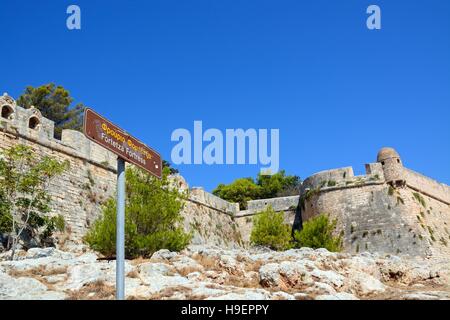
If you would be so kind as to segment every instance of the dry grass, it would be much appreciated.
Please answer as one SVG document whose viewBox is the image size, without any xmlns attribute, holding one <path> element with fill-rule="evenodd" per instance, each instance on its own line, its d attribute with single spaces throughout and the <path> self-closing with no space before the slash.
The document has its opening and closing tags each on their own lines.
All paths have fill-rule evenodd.
<svg viewBox="0 0 450 320">
<path fill-rule="evenodd" d="M 178 286 L 174 287 L 170 287 L 162 290 L 157 293 L 151 295 L 149 299 L 150 300 L 166 300 L 178 293 L 183 293 L 186 298 L 192 299 L 191 292 L 192 294 L 192 289 L 182 286 Z"/>
<path fill-rule="evenodd" d="M 139 278 L 139 274 L 137 270 L 133 270 L 129 272 L 126 276 L 130 278 Z"/>
<path fill-rule="evenodd" d="M 220 267 L 217 259 L 207 256 L 202 255 L 195 253 L 192 258 L 195 260 L 207 270 L 218 271 L 221 269 Z"/>
<path fill-rule="evenodd" d="M 202 270 L 198 268 L 190 266 L 185 266 L 187 267 L 178 268 L 177 271 L 181 276 L 185 277 L 189 274 L 195 272 L 201 272 Z"/>
<path fill-rule="evenodd" d="M 143 263 L 150 262 L 154 262 L 150 260 L 152 259 L 142 257 L 138 257 L 138 258 L 131 260 L 130 263 L 135 266 Z"/>
<path fill-rule="evenodd" d="M 103 280 L 99 280 L 88 284 L 84 286 L 79 290 L 72 290 L 67 292 L 67 300 L 113 300 L 115 297 L 115 289 L 113 286 L 107 285 Z"/>
<path fill-rule="evenodd" d="M 242 276 L 230 275 L 229 276 L 225 278 L 224 285 L 229 285 L 237 287 L 246 288 L 257 288 L 261 287 L 259 277 L 256 273 L 255 275 L 254 275 L 250 277 L 246 276 Z"/>
<path fill-rule="evenodd" d="M 246 271 L 260 272 L 259 271 L 259 270 L 264 263 L 262 260 L 256 260 L 258 261 L 247 263 L 246 266 Z"/>
<path fill-rule="evenodd" d="M 55 275 L 61 274 L 65 274 L 67 271 L 67 267 L 63 267 L 51 269 L 46 269 L 45 265 L 42 265 L 36 268 L 25 270 L 9 270 L 8 274 L 11 276 L 16 277 L 41 277 Z"/>
</svg>

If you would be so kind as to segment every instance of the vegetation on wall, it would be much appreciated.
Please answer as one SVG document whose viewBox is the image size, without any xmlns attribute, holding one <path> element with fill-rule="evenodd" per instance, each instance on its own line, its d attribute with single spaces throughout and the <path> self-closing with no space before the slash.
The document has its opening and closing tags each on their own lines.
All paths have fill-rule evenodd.
<svg viewBox="0 0 450 320">
<path fill-rule="evenodd" d="M 13 259 L 17 245 L 24 235 L 28 239 L 37 239 L 43 244 L 48 241 L 54 231 L 64 229 L 65 222 L 62 216 L 50 217 L 46 215 L 50 210 L 51 199 L 48 193 L 50 183 L 52 179 L 61 174 L 69 167 L 68 161 L 60 162 L 51 157 L 36 158 L 30 147 L 20 144 L 4 150 L 0 154 L 0 233 L 8 233 L 7 249 L 11 249 L 11 259 Z"/>
<path fill-rule="evenodd" d="M 272 175 L 266 175 L 258 174 L 256 181 L 252 178 L 240 178 L 227 185 L 223 184 L 220 184 L 213 190 L 213 194 L 227 201 L 239 203 L 241 209 L 247 209 L 247 201 L 251 200 L 272 198 L 286 196 L 298 195 L 300 190 L 301 181 L 298 176 L 286 175 L 284 169 L 279 172 Z"/>
<path fill-rule="evenodd" d="M 160 249 L 168 249 L 172 251 L 180 251 L 188 245 L 192 234 L 185 233 L 182 224 L 183 218 L 180 213 L 185 195 L 171 187 L 168 179 L 169 169 L 164 167 L 162 180 L 157 179 L 135 168 L 127 168 L 126 173 L 126 198 L 125 221 L 125 246 L 127 258 L 148 257 Z M 95 222 L 85 237 L 85 241 L 89 244 L 91 248 L 105 255 L 110 257 L 115 255 L 116 227 L 116 199 L 109 199 L 104 207 L 102 217 Z"/>
</svg>

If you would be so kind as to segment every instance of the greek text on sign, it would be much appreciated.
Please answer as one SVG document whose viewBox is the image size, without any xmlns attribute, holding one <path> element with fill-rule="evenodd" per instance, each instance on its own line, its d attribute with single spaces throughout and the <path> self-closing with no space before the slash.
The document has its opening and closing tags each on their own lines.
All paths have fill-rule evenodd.
<svg viewBox="0 0 450 320">
<path fill-rule="evenodd" d="M 143 169 L 149 173 L 159 178 L 162 176 L 162 162 L 159 154 L 135 138 L 129 135 L 124 131 L 99 115 L 91 109 L 86 108 L 84 118 L 84 132 L 88 139 L 93 141 L 116 154 L 125 160 Z"/>
</svg>

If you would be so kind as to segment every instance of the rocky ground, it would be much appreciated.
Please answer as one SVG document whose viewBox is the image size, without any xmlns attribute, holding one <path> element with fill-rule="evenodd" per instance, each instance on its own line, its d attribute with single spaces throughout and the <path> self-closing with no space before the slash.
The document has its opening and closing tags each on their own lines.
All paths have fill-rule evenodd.
<svg viewBox="0 0 450 320">
<path fill-rule="evenodd" d="M 355 255 L 340 253 L 331 253 L 324 249 L 313 250 L 308 248 L 278 252 L 265 249 L 227 250 L 209 246 L 191 246 L 179 253 L 162 250 L 157 252 L 149 259 L 137 259 L 126 262 L 126 295 L 128 299 L 292 299 L 300 300 L 353 299 L 450 299 L 450 264 L 446 261 L 415 260 L 394 256 L 382 256 L 366 253 Z M 8 252 L 0 255 L 0 299 L 114 299 L 115 261 L 98 260 L 98 255 L 80 246 L 75 252 L 64 252 L 53 248 L 20 250 L 16 261 L 7 261 Z"/>
</svg>

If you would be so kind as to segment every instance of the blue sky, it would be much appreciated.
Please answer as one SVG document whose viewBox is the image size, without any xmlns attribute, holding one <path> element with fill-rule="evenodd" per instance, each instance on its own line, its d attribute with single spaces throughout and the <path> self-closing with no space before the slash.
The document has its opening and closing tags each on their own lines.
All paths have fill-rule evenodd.
<svg viewBox="0 0 450 320">
<path fill-rule="evenodd" d="M 392 146 L 398 150 L 406 166 L 450 185 L 450 0 L 394 1 L 255 0 L 123 1 L 76 0 L 70 1 L 40 0 L 36 1 L 2 1 L 0 5 L 1 69 L 0 90 L 17 98 L 26 86 L 54 82 L 68 88 L 76 100 L 90 106 L 160 152 L 167 160 L 175 143 L 170 140 L 171 132 L 179 127 L 193 130 L 193 120 L 203 120 L 203 128 L 255 128 L 280 129 L 280 168 L 304 178 L 318 171 L 352 165 L 357 174 L 364 173 L 364 164 L 375 160 L 377 151 L 383 146 Z M 192 186 L 203 186 L 208 190 L 242 176 L 255 176 L 259 169 L 257 165 L 185 165 L 177 167 Z M 382 30 L 372 32 L 366 28 L 366 8 L 371 4 L 380 5 L 382 12 Z M 82 31 L 69 31 L 66 27 L 66 8 L 71 4 L 80 5 L 82 13 Z"/>
</svg>

